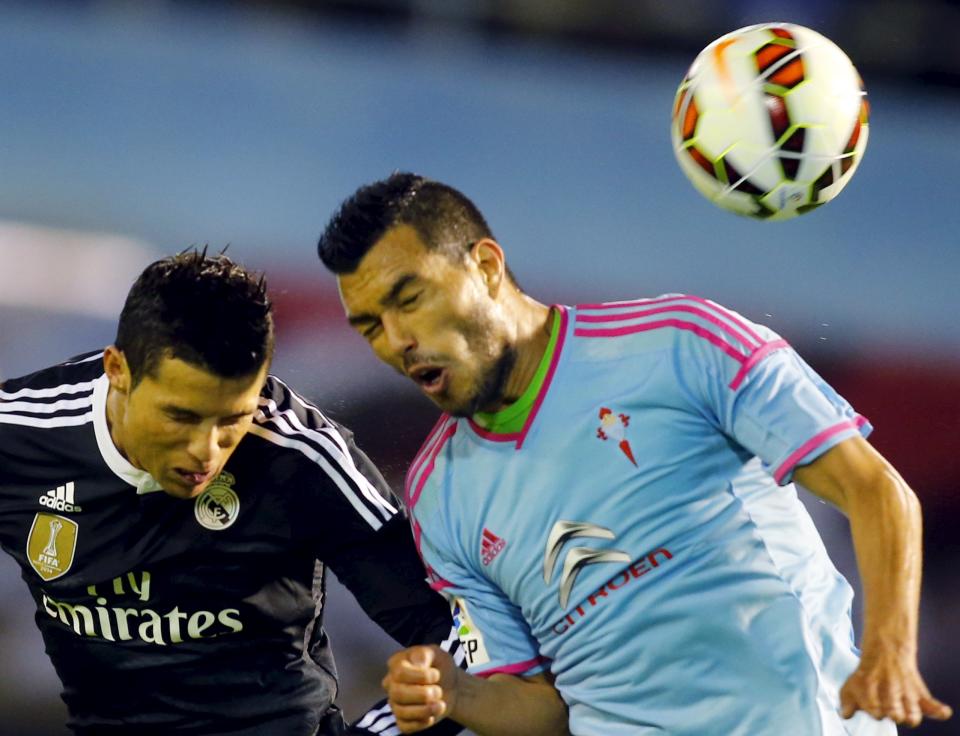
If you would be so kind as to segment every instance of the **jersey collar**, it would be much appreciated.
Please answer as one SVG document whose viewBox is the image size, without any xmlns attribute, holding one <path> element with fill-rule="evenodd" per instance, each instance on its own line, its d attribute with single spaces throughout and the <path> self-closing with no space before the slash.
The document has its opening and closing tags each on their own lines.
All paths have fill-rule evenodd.
<svg viewBox="0 0 960 736">
<path fill-rule="evenodd" d="M 104 374 L 94 381 L 93 402 L 93 421 L 98 448 L 104 461 L 113 473 L 130 485 L 136 487 L 138 495 L 161 491 L 161 487 L 148 472 L 135 468 L 117 449 L 111 437 L 106 417 L 106 404 L 109 387 L 108 376 Z"/>
<path fill-rule="evenodd" d="M 468 417 L 466 422 L 476 435 L 486 440 L 494 442 L 513 442 L 517 451 L 521 448 L 531 428 L 550 387 L 564 347 L 569 320 L 568 309 L 562 305 L 554 305 L 550 308 L 555 310 L 559 317 L 558 337 L 544 378 L 534 399 L 522 429 L 518 432 L 508 433 L 499 433 L 489 431 L 476 422 L 472 417 Z"/>
</svg>

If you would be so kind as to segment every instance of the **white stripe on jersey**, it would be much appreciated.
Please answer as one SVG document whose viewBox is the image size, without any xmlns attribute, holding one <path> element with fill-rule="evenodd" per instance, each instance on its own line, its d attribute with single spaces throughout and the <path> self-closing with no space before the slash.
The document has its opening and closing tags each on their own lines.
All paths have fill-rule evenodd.
<svg viewBox="0 0 960 736">
<path fill-rule="evenodd" d="M 383 715 L 391 713 L 389 704 L 382 705 L 382 707 L 370 710 L 360 721 L 355 724 L 357 727 L 366 728 L 370 727 L 375 722 Z"/>
<path fill-rule="evenodd" d="M 8 424 L 40 428 L 52 428 L 72 426 L 77 426 L 93 421 L 93 410 L 84 414 L 72 416 L 42 418 L 34 417 L 27 417 L 11 414 L 4 414 L 0 413 L 0 424 Z"/>
<path fill-rule="evenodd" d="M 392 717 L 388 720 L 379 722 L 370 728 L 369 730 L 374 733 L 379 734 L 379 736 L 396 736 L 401 733 L 399 727 L 395 725 L 395 717 Z"/>
<path fill-rule="evenodd" d="M 62 365 L 76 365 L 84 363 L 93 361 L 102 358 L 104 354 L 104 350 L 100 352 L 80 360 L 66 362 Z"/>
<path fill-rule="evenodd" d="M 331 423 L 318 407 L 306 401 L 277 378 L 278 383 L 285 387 L 289 393 L 290 397 L 295 400 L 305 409 L 310 412 L 315 413 L 323 420 L 324 424 L 329 425 L 330 435 L 337 443 L 340 446 L 342 453 L 349 456 L 349 449 L 339 432 L 335 431 Z"/>
<path fill-rule="evenodd" d="M 292 410 L 280 411 L 272 400 L 267 400 L 267 404 L 272 413 L 264 417 L 264 421 L 272 421 L 281 432 L 288 436 L 302 435 L 306 438 L 318 443 L 335 458 L 342 458 L 340 464 L 343 469 L 357 485 L 361 492 L 386 521 L 392 518 L 398 511 L 381 496 L 362 473 L 357 469 L 352 457 L 345 449 L 345 444 L 339 434 L 333 427 L 319 431 L 310 429 L 303 424 Z M 331 441 L 335 437 L 339 442 Z M 330 447 L 333 443 L 337 447 Z"/>
<path fill-rule="evenodd" d="M 6 402 L 0 403 L 0 413 L 21 413 L 52 414 L 62 410 L 73 409 L 91 405 L 92 399 L 90 396 L 77 399 L 65 399 L 50 403 L 38 402 L 16 401 Z"/>
<path fill-rule="evenodd" d="M 460 641 L 456 626 L 453 626 L 447 639 L 440 643 L 440 647 L 451 655 L 458 666 L 462 667 L 465 659 L 465 652 Z"/>
<path fill-rule="evenodd" d="M 272 422 L 279 431 L 288 436 L 302 435 L 306 438 L 318 443 L 335 458 L 342 459 L 339 463 L 348 476 L 356 483 L 361 492 L 386 521 L 397 513 L 397 509 L 384 499 L 357 468 L 344 440 L 332 425 L 320 430 L 314 430 L 306 427 L 292 409 L 281 411 L 273 400 L 261 398 L 259 404 L 267 410 L 259 413 L 257 420 Z M 313 407 L 300 401 L 306 409 L 315 411 L 322 417 L 321 413 Z"/>
<path fill-rule="evenodd" d="M 277 445 L 298 450 L 319 465 L 335 483 L 350 503 L 371 527 L 375 530 L 379 530 L 383 524 L 370 510 L 366 504 L 361 500 L 345 481 L 343 475 L 335 470 L 319 452 L 305 442 L 292 438 L 285 437 L 257 424 L 253 424 L 249 432 Z"/>
<path fill-rule="evenodd" d="M 95 381 L 88 381 L 83 383 L 71 384 L 65 384 L 54 387 L 42 389 L 35 389 L 25 388 L 18 391 L 9 393 L 0 390 L 0 400 L 8 401 L 20 398 L 48 398 L 79 393 L 83 391 L 92 391 Z"/>
</svg>

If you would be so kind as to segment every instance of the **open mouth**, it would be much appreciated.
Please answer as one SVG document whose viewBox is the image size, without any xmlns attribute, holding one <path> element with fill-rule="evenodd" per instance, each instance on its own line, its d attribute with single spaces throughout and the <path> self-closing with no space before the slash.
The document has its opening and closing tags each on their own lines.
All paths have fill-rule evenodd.
<svg viewBox="0 0 960 736">
<path fill-rule="evenodd" d="M 425 392 L 429 394 L 434 394 L 440 392 L 445 388 L 448 381 L 448 373 L 446 369 L 438 366 L 419 366 L 408 372 L 408 374 L 421 388 Z"/>
</svg>

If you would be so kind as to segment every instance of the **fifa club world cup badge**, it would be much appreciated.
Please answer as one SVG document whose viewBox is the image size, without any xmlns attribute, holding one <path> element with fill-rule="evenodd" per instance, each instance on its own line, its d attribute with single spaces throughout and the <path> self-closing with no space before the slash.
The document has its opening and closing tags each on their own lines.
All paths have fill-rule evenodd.
<svg viewBox="0 0 960 736">
<path fill-rule="evenodd" d="M 206 529 L 217 531 L 225 529 L 231 526 L 237 518 L 239 511 L 239 498 L 231 486 L 237 481 L 230 472 L 223 471 L 212 481 L 208 487 L 195 501 L 195 517 L 198 523 Z"/>
<path fill-rule="evenodd" d="M 28 536 L 27 545 L 27 554 L 31 567 L 47 582 L 65 575 L 72 566 L 78 534 L 77 522 L 65 517 L 44 512 L 36 514 Z"/>
<path fill-rule="evenodd" d="M 629 415 L 623 413 L 615 414 L 610 408 L 601 407 L 599 411 L 600 426 L 597 430 L 597 437 L 604 441 L 611 439 L 615 441 L 622 452 L 633 465 L 637 466 L 630 444 L 626 437 L 625 431 L 629 424 Z"/>
</svg>

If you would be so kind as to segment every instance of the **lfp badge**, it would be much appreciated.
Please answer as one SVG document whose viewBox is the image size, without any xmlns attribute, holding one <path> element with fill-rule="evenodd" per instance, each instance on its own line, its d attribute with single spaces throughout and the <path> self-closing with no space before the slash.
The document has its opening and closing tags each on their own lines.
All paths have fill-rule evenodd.
<svg viewBox="0 0 960 736">
<path fill-rule="evenodd" d="M 473 621 L 469 613 L 466 602 L 461 597 L 456 597 L 450 603 L 455 627 L 466 657 L 469 666 L 489 663 L 490 659 L 486 649 L 483 635 Z"/>
<path fill-rule="evenodd" d="M 68 572 L 73 563 L 78 533 L 78 524 L 69 518 L 40 511 L 35 517 L 28 536 L 27 545 L 27 556 L 30 564 L 43 580 L 49 581 L 60 577 Z"/>
</svg>

